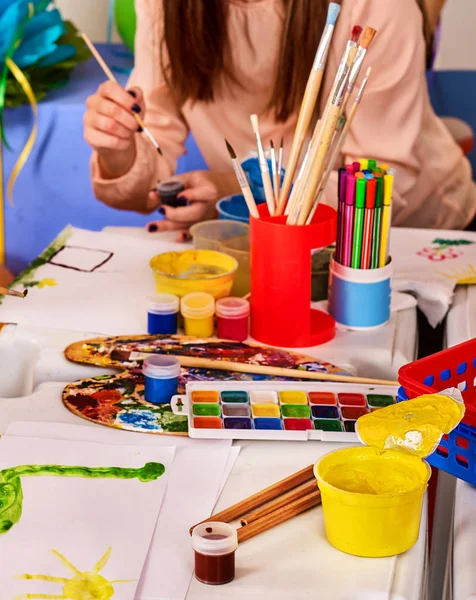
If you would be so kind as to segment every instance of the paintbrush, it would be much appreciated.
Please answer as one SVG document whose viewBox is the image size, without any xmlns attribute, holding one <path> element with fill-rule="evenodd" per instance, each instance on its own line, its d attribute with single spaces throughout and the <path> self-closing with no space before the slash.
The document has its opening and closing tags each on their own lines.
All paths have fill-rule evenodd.
<svg viewBox="0 0 476 600">
<path fill-rule="evenodd" d="M 6 295 L 14 297 L 23 298 L 27 295 L 28 291 L 26 288 L 23 292 L 19 292 L 14 290 L 7 289 L 9 288 L 0 287 L 0 296 L 2 295 Z"/>
<path fill-rule="evenodd" d="M 321 199 L 336 162 L 356 113 L 358 109 L 368 81 L 371 73 L 371 67 L 369 67 L 360 88 L 348 117 L 346 121 L 343 117 L 345 123 L 342 128 L 337 134 L 336 142 L 333 149 L 330 157 L 327 163 L 325 172 L 320 186 L 320 190 L 313 208 L 310 213 L 308 218 L 305 224 L 310 224 Z"/>
<path fill-rule="evenodd" d="M 345 111 L 348 102 L 353 91 L 359 74 L 368 49 L 374 38 L 377 32 L 374 28 L 367 27 L 363 32 L 354 62 L 351 69 L 348 83 L 342 106 L 342 112 Z"/>
<path fill-rule="evenodd" d="M 298 220 L 299 214 L 305 198 L 305 194 L 313 177 L 313 171 L 316 164 L 317 156 L 322 140 L 322 136 L 324 132 L 323 127 L 327 121 L 332 107 L 332 103 L 337 91 L 343 83 L 344 78 L 349 74 L 350 67 L 357 51 L 357 43 L 360 37 L 361 27 L 357 25 L 353 27 L 344 53 L 338 68 L 332 88 L 327 100 L 320 122 L 317 123 L 313 134 L 313 139 L 310 153 L 305 170 L 301 178 L 301 186 L 298 193 L 294 198 L 292 210 L 288 210 L 288 215 L 287 224 L 296 224 Z M 315 190 L 313 190 L 312 196 L 314 199 Z"/>
<path fill-rule="evenodd" d="M 235 173 L 250 213 L 254 218 L 259 218 L 259 214 L 257 208 L 248 180 L 244 172 L 233 148 L 229 142 L 225 138 L 226 145 L 231 158 Z"/>
<path fill-rule="evenodd" d="M 357 51 L 356 46 L 350 48 L 344 68 L 332 99 L 331 105 L 325 120 L 322 125 L 321 140 L 316 156 L 316 160 L 311 163 L 311 171 L 306 181 L 297 222 L 298 225 L 304 225 L 306 222 L 313 205 L 324 170 L 326 157 L 334 135 L 340 114 L 341 107 L 344 96 L 350 70 Z"/>
<path fill-rule="evenodd" d="M 85 33 L 81 33 L 82 38 L 90 50 L 96 60 L 110 81 L 118 83 L 116 78 L 94 45 L 89 39 Z M 162 150 L 150 131 L 145 125 L 141 117 L 136 113 L 132 113 L 142 131 L 160 155 L 162 155 Z"/>
<path fill-rule="evenodd" d="M 259 130 L 259 120 L 257 114 L 251 114 L 250 119 L 256 139 L 259 163 L 261 171 L 264 191 L 270 216 L 273 216 L 275 212 L 275 205 L 273 189 L 267 161 L 264 151 Z"/>
<path fill-rule="evenodd" d="M 283 165 L 283 158 L 284 140 L 282 136 L 281 138 L 280 145 L 278 153 L 278 166 L 277 170 L 278 174 L 278 196 L 279 198 L 281 183 L 281 176 Z"/>
<path fill-rule="evenodd" d="M 336 22 L 341 9 L 340 5 L 336 3 L 330 3 L 327 16 L 326 23 L 316 54 L 306 87 L 297 122 L 282 188 L 281 188 L 277 213 L 279 215 L 283 214 L 289 195 L 301 152 L 313 114 L 321 86 L 330 46 Z"/>
<path fill-rule="evenodd" d="M 271 157 L 272 175 L 274 194 L 275 203 L 277 204 L 279 199 L 279 180 L 277 163 L 276 156 L 276 152 L 274 146 L 273 140 L 270 140 L 270 151 Z"/>
</svg>

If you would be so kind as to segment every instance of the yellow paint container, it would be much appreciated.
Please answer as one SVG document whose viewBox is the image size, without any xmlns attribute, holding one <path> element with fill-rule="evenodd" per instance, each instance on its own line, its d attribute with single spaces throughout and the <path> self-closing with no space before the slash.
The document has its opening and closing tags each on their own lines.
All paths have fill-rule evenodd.
<svg viewBox="0 0 476 600">
<path fill-rule="evenodd" d="M 280 418 L 280 410 L 278 406 L 270 403 L 264 404 L 254 404 L 251 406 L 253 417 L 275 417 Z"/>
<path fill-rule="evenodd" d="M 194 292 L 184 296 L 181 300 L 181 313 L 184 318 L 184 326 L 186 335 L 201 338 L 211 337 L 214 332 L 214 320 L 215 302 L 213 296 L 207 293 L 201 292 Z"/>
<path fill-rule="evenodd" d="M 230 295 L 238 264 L 236 259 L 223 253 L 210 250 L 188 250 L 181 252 L 167 252 L 156 256 L 151 259 L 150 264 L 154 275 L 157 292 L 174 294 L 180 298 L 191 292 L 205 292 L 211 294 L 216 300 Z"/>
<path fill-rule="evenodd" d="M 342 449 L 327 454 L 316 463 L 314 471 L 321 494 L 326 535 L 329 542 L 343 552 L 364 557 L 383 557 L 399 554 L 411 548 L 418 538 L 424 495 L 431 472 L 429 465 L 423 459 L 435 450 L 443 434 L 448 433 L 459 423 L 464 413 L 464 405 L 457 389 L 452 395 L 434 394 L 399 403 L 363 416 L 357 421 L 357 432 L 362 443 L 372 445 Z"/>
</svg>

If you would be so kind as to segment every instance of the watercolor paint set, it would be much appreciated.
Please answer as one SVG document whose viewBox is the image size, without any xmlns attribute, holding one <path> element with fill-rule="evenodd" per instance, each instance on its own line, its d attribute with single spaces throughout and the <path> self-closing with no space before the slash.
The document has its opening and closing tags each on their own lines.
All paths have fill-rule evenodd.
<svg viewBox="0 0 476 600">
<path fill-rule="evenodd" d="M 332 442 L 356 442 L 355 423 L 360 416 L 395 403 L 398 389 L 392 386 L 375 386 L 352 384 L 330 384 L 326 382 L 243 382 L 210 381 L 187 383 L 186 394 L 174 396 L 172 400 L 172 409 L 175 414 L 187 414 L 189 436 L 195 438 L 224 439 L 317 440 Z"/>
</svg>

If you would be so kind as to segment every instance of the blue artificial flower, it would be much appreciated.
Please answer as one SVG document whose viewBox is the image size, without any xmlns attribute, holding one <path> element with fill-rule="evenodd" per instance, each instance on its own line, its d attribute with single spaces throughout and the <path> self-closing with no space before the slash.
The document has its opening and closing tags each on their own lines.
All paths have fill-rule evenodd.
<svg viewBox="0 0 476 600">
<path fill-rule="evenodd" d="M 58 40 L 66 31 L 62 17 L 51 1 L 45 0 L 0 0 L 0 63 L 4 62 L 7 54 L 15 43 L 16 47 L 11 58 L 22 69 L 37 64 L 41 66 L 49 66 L 65 60 L 75 55 L 75 48 L 70 45 L 58 45 Z M 31 16 L 31 10 L 35 11 Z"/>
</svg>

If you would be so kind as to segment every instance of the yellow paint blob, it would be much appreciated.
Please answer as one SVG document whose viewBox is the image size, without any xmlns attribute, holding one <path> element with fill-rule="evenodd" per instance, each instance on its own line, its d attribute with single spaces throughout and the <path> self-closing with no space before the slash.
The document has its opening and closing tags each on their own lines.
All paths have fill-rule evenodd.
<svg viewBox="0 0 476 600">
<path fill-rule="evenodd" d="M 307 396 L 305 392 L 299 391 L 282 391 L 278 393 L 282 404 L 307 404 Z"/>
<path fill-rule="evenodd" d="M 38 288 L 51 287 L 57 286 L 57 282 L 55 279 L 51 278 L 45 278 L 41 280 L 40 280 L 37 285 Z"/>
<path fill-rule="evenodd" d="M 398 403 L 363 416 L 358 420 L 356 428 L 359 437 L 364 444 L 384 449 L 400 449 L 423 458 L 431 454 L 437 447 L 443 434 L 448 434 L 457 426 L 463 417 L 465 408 L 463 403 L 441 394 L 431 394 L 421 396 L 415 399 Z"/>
<path fill-rule="evenodd" d="M 251 408 L 252 408 L 252 412 L 254 417 L 280 417 L 280 411 L 279 407 L 274 404 L 269 403 L 265 404 L 253 404 Z"/>
</svg>

